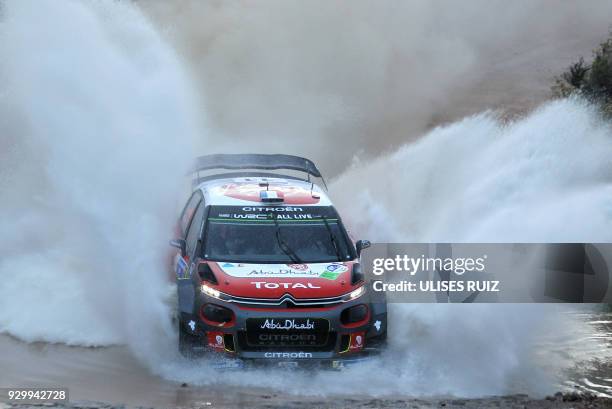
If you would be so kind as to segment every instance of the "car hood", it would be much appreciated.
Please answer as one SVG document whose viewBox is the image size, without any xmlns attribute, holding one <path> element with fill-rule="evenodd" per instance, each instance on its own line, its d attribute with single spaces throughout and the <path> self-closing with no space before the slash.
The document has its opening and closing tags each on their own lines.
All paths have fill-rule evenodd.
<svg viewBox="0 0 612 409">
<path fill-rule="evenodd" d="M 311 298 L 334 297 L 348 293 L 357 287 L 351 286 L 351 273 L 354 262 L 311 263 L 305 264 L 259 264 L 220 262 L 208 262 L 219 281 L 218 289 L 223 292 L 234 296 L 262 298 L 279 298 L 286 294 L 290 294 L 296 298 Z"/>
</svg>

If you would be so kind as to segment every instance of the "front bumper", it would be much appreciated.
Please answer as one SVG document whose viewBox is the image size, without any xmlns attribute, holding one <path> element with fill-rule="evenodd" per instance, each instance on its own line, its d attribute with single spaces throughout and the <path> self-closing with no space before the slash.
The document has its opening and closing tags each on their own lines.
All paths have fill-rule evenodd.
<svg viewBox="0 0 612 409">
<path fill-rule="evenodd" d="M 307 366 L 315 362 L 320 365 L 336 368 L 367 358 L 380 351 L 386 337 L 387 320 L 386 305 L 382 303 L 373 303 L 365 296 L 355 300 L 330 307 L 312 308 L 253 308 L 226 302 L 202 295 L 197 303 L 192 314 L 182 313 L 181 320 L 186 331 L 196 338 L 194 350 L 215 352 L 220 358 L 237 359 L 253 364 L 277 362 L 282 366 L 300 365 Z M 269 320 L 280 323 L 288 319 L 300 321 L 311 320 L 320 323 L 327 322 L 327 331 L 314 341 L 307 331 L 294 332 L 286 329 L 277 331 L 279 335 L 275 336 L 275 330 L 262 334 L 253 330 L 253 321 Z M 201 313 L 202 306 L 208 303 L 216 305 L 232 310 L 234 318 L 230 325 L 217 325 L 206 320 Z M 367 305 L 368 311 L 367 318 L 355 324 L 343 325 L 341 321 L 341 311 L 361 304 Z M 284 342 L 281 335 L 288 335 L 292 342 Z"/>
<path fill-rule="evenodd" d="M 241 357 L 227 356 L 220 356 L 207 362 L 208 365 L 216 369 L 222 369 L 226 370 L 265 367 L 275 366 L 279 368 L 290 369 L 321 369 L 342 370 L 361 363 L 370 361 L 375 358 L 376 354 L 358 354 L 360 355 L 346 356 L 341 358 L 321 359 L 289 360 L 253 359 Z"/>
</svg>

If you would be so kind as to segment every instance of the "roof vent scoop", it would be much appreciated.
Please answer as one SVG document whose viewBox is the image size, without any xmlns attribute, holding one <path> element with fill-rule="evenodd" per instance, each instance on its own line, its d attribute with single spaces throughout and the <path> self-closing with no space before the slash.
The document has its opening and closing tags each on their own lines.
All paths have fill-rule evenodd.
<svg viewBox="0 0 612 409">
<path fill-rule="evenodd" d="M 266 191 L 260 191 L 260 198 L 262 202 L 283 202 L 284 200 L 284 194 L 281 192 L 274 191 L 268 190 L 264 190 Z"/>
</svg>

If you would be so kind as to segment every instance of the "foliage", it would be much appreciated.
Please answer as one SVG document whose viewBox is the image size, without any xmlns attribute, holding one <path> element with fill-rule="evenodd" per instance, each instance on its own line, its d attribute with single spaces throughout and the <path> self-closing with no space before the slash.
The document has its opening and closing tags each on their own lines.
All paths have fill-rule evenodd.
<svg viewBox="0 0 612 409">
<path fill-rule="evenodd" d="M 589 99 L 590 101 L 600 103 L 604 111 L 612 114 L 612 32 L 609 38 L 601 44 L 594 52 L 593 60 L 590 65 L 586 63 L 582 57 L 576 62 L 569 66 L 567 70 L 555 79 L 555 83 L 552 87 L 553 96 L 558 97 L 565 97 L 577 94 Z"/>
</svg>

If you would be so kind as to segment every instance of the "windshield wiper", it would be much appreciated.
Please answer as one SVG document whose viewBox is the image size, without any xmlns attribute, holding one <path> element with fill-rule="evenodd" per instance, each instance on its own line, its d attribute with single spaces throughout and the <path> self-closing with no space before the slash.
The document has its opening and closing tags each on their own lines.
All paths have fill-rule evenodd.
<svg viewBox="0 0 612 409">
<path fill-rule="evenodd" d="M 338 259 L 338 261 L 342 261 L 342 257 L 340 253 L 338 245 L 337 240 L 329 224 L 326 216 L 322 216 L 325 225 L 328 232 L 335 252 Z"/>
<path fill-rule="evenodd" d="M 280 249 L 290 258 L 292 262 L 298 264 L 302 264 L 303 262 L 295 252 L 284 240 L 281 236 L 280 226 L 278 222 L 278 217 L 271 213 L 270 215 L 274 222 L 276 229 L 275 235 Z"/>
</svg>

